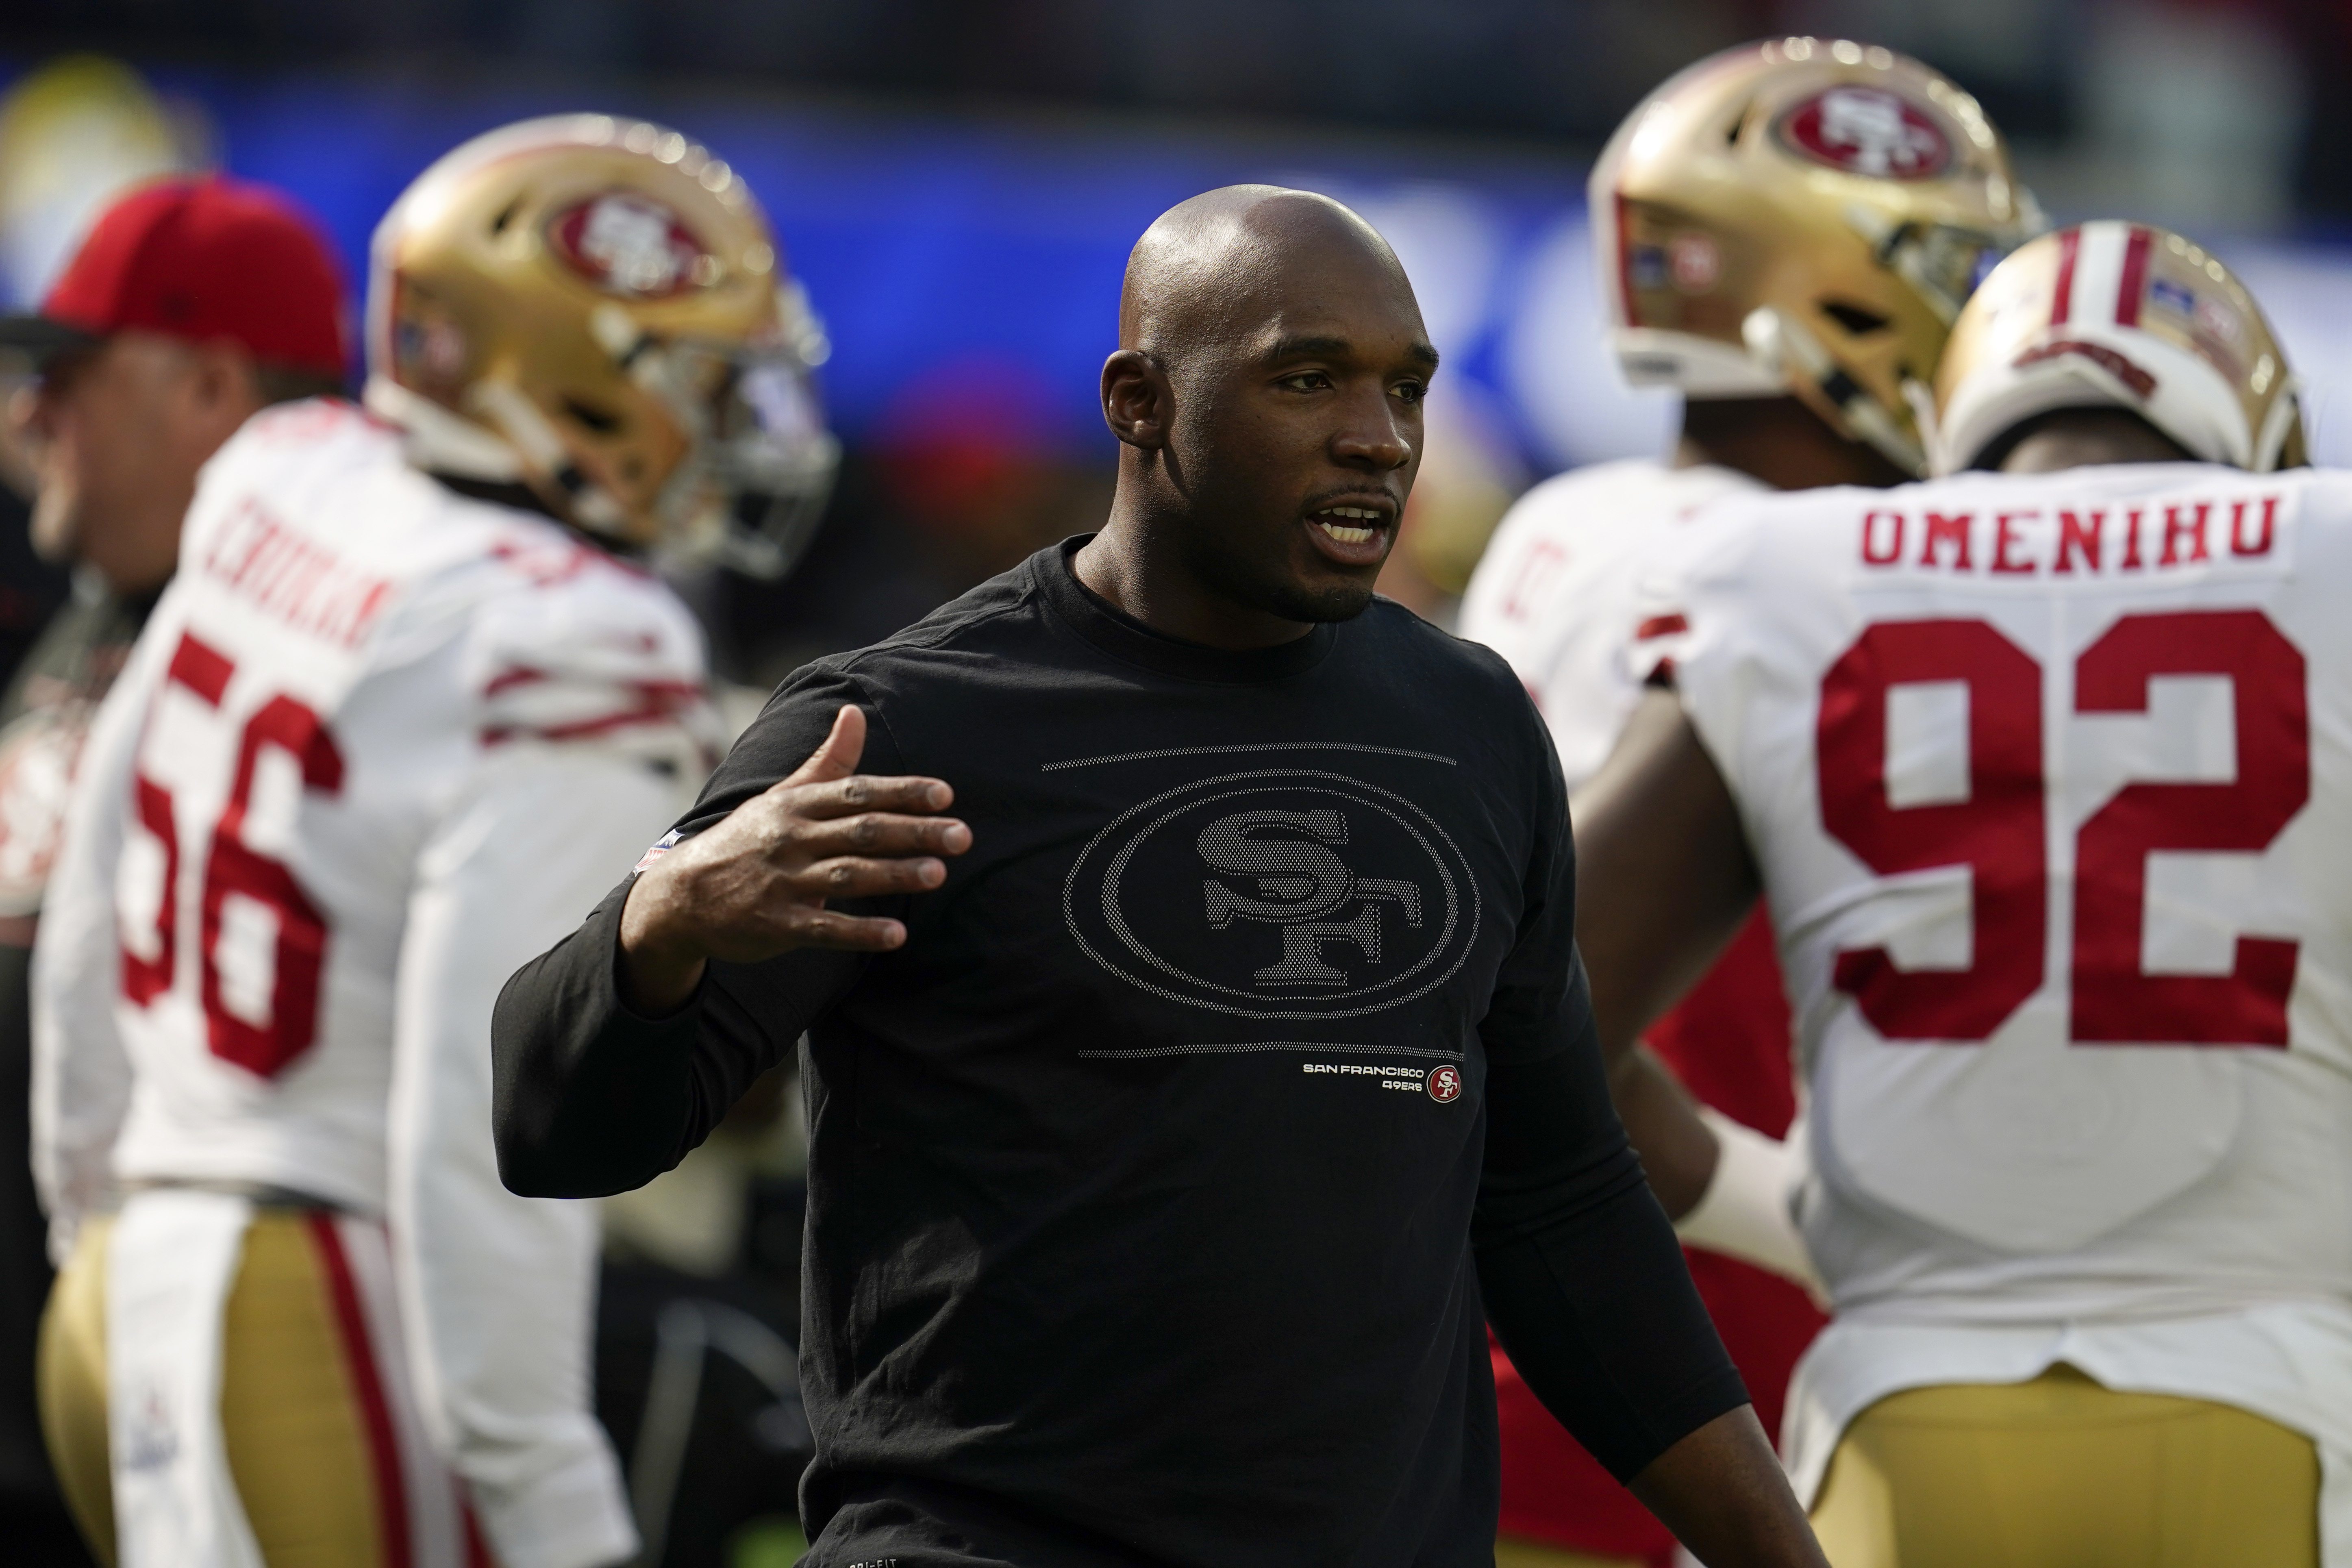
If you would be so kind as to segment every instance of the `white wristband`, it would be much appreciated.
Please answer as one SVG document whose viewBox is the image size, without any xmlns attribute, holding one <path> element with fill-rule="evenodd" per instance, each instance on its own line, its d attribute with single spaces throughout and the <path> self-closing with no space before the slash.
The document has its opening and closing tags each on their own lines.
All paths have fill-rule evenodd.
<svg viewBox="0 0 2352 1568">
<path fill-rule="evenodd" d="M 1699 1202 L 1675 1225 L 1685 1243 L 1736 1258 L 1791 1279 L 1821 1300 L 1825 1293 L 1793 1219 L 1790 1201 L 1802 1172 L 1799 1151 L 1704 1106 L 1698 1113 L 1717 1139 L 1719 1153 L 1714 1174 Z"/>
</svg>

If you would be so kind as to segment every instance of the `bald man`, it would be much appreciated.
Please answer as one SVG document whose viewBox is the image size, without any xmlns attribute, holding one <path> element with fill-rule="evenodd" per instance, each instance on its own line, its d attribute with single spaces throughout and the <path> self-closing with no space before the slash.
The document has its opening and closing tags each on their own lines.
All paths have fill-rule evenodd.
<svg viewBox="0 0 2352 1568">
<path fill-rule="evenodd" d="M 809 665 L 783 686 L 683 821 L 568 940 L 510 981 L 496 1017 L 501 1168 L 518 1192 L 583 1196 L 635 1186 L 675 1163 L 803 1034 L 812 1144 L 803 1370 L 818 1453 L 802 1489 L 814 1564 L 1454 1568 L 1492 1563 L 1497 1488 L 1496 1420 L 1482 1319 L 1489 1313 L 1538 1394 L 1712 1565 L 1821 1562 L 1610 1106 L 1573 931 L 1573 860 L 1559 772 L 1540 721 L 1503 663 L 1371 595 L 1421 456 L 1422 397 L 1438 363 L 1394 255 L 1358 216 L 1320 196 L 1247 185 L 1207 194 L 1163 216 L 1135 247 L 1101 400 L 1122 458 L 1105 529 L 1045 551 L 883 644 Z"/>
</svg>

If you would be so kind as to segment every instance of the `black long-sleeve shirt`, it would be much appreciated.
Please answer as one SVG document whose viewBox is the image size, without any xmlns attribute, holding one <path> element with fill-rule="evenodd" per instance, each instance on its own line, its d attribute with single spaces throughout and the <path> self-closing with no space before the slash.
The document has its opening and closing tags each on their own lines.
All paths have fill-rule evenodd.
<svg viewBox="0 0 2352 1568">
<path fill-rule="evenodd" d="M 1491 1562 L 1498 1447 L 1483 1323 L 1489 1313 L 1533 1388 L 1621 1478 L 1744 1397 L 1610 1103 L 1574 944 L 1573 858 L 1560 774 L 1543 726 L 1503 663 L 1386 603 L 1272 650 L 1217 651 L 1160 637 L 1087 592 L 1067 566 L 1075 542 L 1042 552 L 888 641 L 795 675 L 740 742 L 679 831 L 697 832 L 800 765 L 847 701 L 869 715 L 865 772 L 945 777 L 975 840 L 939 890 L 887 904 L 909 928 L 902 949 L 872 958 L 805 951 L 757 965 L 717 964 L 684 1011 L 646 1020 L 619 1005 L 613 973 L 624 885 L 574 934 L 510 981 L 496 1014 L 499 1158 L 517 1192 L 575 1196 L 626 1189 L 671 1166 L 805 1030 L 811 1142 L 803 1384 L 819 1451 L 803 1489 L 815 1565 L 1482 1565 Z"/>
</svg>

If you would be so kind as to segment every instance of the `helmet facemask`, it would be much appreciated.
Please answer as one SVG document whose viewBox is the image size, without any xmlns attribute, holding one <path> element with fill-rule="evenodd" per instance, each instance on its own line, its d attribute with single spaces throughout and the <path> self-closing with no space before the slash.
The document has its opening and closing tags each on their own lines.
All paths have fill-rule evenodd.
<svg viewBox="0 0 2352 1568">
<path fill-rule="evenodd" d="M 669 565 L 716 564 L 768 580 L 783 576 L 805 551 L 821 521 L 839 461 L 839 444 L 827 429 L 814 373 L 826 348 L 821 330 L 798 300 L 781 301 L 780 317 L 800 330 L 779 329 L 740 344 L 682 338 L 663 342 L 637 333 L 633 321 L 617 310 L 593 318 L 591 329 L 646 399 L 647 410 L 667 419 L 683 439 L 686 453 L 643 507 L 658 524 L 657 554 Z"/>
</svg>

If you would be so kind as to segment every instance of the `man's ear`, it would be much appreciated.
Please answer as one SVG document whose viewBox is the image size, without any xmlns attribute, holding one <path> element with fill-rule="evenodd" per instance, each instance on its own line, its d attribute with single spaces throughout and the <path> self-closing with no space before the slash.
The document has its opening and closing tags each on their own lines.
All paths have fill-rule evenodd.
<svg viewBox="0 0 2352 1568">
<path fill-rule="evenodd" d="M 1143 449 L 1157 449 L 1166 446 L 1172 410 L 1172 391 L 1165 372 L 1146 352 L 1124 348 L 1108 357 L 1101 374 L 1101 402 L 1108 426 L 1122 443 Z"/>
<path fill-rule="evenodd" d="M 193 350 L 192 391 L 197 404 L 222 429 L 223 439 L 261 407 L 264 402 L 257 368 L 250 353 L 235 342 L 216 342 L 194 345 Z"/>
</svg>

